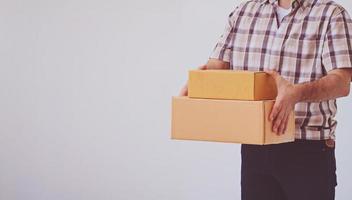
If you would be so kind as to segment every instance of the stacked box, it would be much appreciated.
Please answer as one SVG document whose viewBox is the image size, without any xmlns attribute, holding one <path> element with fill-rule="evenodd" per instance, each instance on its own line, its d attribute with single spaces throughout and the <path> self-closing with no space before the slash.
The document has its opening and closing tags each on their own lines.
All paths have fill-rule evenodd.
<svg viewBox="0 0 352 200">
<path fill-rule="evenodd" d="M 228 142 L 246 144 L 256 144 L 260 145 L 290 142 L 294 141 L 295 124 L 293 111 L 290 115 L 286 132 L 282 135 L 278 135 L 272 131 L 272 123 L 269 119 L 269 115 L 274 103 L 277 92 L 275 82 L 271 76 L 264 72 L 237 71 L 229 70 L 191 70 L 189 73 L 188 90 L 188 97 L 173 97 L 172 102 L 172 138 L 183 140 L 194 140 L 224 142 Z"/>
</svg>

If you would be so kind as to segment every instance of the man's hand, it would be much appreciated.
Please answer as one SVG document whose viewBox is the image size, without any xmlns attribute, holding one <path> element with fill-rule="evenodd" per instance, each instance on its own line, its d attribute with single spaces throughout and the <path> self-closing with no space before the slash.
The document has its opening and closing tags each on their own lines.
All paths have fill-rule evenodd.
<svg viewBox="0 0 352 200">
<path fill-rule="evenodd" d="M 181 90 L 179 94 L 179 96 L 188 96 L 188 85 L 186 82 L 186 84 Z"/>
<path fill-rule="evenodd" d="M 299 99 L 297 93 L 293 84 L 286 80 L 282 77 L 275 71 L 267 71 L 267 73 L 271 75 L 274 79 L 276 83 L 278 92 L 275 103 L 269 116 L 269 120 L 273 122 L 273 125 L 272 130 L 279 135 L 285 133 L 290 113 L 294 110 L 294 107 L 298 100 Z"/>
<path fill-rule="evenodd" d="M 270 119 L 269 120 L 273 121 L 273 131 L 279 134 L 283 134 L 286 129 L 289 115 L 292 110 L 297 102 L 319 102 L 334 99 L 341 97 L 348 96 L 350 89 L 350 85 L 352 73 L 352 68 L 344 68 L 340 67 L 342 68 L 332 70 L 328 72 L 326 76 L 314 81 L 295 84 L 292 84 L 280 76 L 277 72 L 273 71 L 269 71 L 267 72 L 275 79 L 278 90 L 278 94 L 276 98 L 276 101 L 270 115 Z"/>
</svg>

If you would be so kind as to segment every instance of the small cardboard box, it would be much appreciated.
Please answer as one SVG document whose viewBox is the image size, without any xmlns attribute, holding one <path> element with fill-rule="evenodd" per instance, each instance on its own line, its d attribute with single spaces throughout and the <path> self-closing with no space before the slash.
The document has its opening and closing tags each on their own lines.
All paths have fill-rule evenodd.
<svg viewBox="0 0 352 200">
<path fill-rule="evenodd" d="M 272 124 L 268 119 L 269 114 L 274 103 L 274 100 L 258 101 L 221 100 L 205 99 L 199 99 L 184 97 L 173 97 L 172 102 L 172 139 L 209 141 L 226 142 L 248 144 L 259 144 L 257 145 L 284 143 L 294 141 L 295 124 L 293 111 L 290 116 L 287 129 L 284 135 L 279 136 L 272 131 Z"/>
<path fill-rule="evenodd" d="M 277 95 L 277 90 L 275 82 L 273 78 L 268 74 L 264 72 L 241 71 L 235 70 L 189 70 L 188 93 L 189 97 L 194 98 L 228 99 L 247 100 L 273 100 Z"/>
</svg>

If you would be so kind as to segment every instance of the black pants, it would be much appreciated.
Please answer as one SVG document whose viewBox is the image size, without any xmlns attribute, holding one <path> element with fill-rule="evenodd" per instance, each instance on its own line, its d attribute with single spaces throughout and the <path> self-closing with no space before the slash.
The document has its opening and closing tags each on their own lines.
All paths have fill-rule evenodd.
<svg viewBox="0 0 352 200">
<path fill-rule="evenodd" d="M 242 155 L 241 184 L 242 200 L 333 200 L 335 195 L 336 177 L 336 173 L 335 148 L 326 146 L 325 141 L 314 141 L 296 140 L 296 142 L 282 144 L 261 146 L 259 145 L 242 145 L 241 151 Z"/>
</svg>

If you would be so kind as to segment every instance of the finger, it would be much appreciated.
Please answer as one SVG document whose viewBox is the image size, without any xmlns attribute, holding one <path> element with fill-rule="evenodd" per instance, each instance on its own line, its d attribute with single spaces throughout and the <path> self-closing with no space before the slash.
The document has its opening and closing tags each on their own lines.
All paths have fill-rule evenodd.
<svg viewBox="0 0 352 200">
<path fill-rule="evenodd" d="M 273 121 L 277 116 L 278 113 L 281 108 L 281 106 L 279 102 L 280 101 L 275 101 L 274 105 L 269 116 L 269 121 Z"/>
<path fill-rule="evenodd" d="M 269 71 L 264 71 L 267 73 L 272 76 L 275 80 L 280 76 L 278 72 L 274 70 L 267 70 Z"/>
<path fill-rule="evenodd" d="M 277 72 L 275 71 L 266 71 L 270 76 L 271 74 L 271 76 L 274 80 L 278 88 L 280 86 L 282 79 L 281 75 Z"/>
<path fill-rule="evenodd" d="M 287 115 L 287 117 L 284 129 L 284 132 L 285 134 L 288 126 L 288 122 L 290 118 L 290 112 L 288 112 Z"/>
<path fill-rule="evenodd" d="M 185 88 L 183 91 L 183 96 L 188 96 L 188 88 Z"/>
<path fill-rule="evenodd" d="M 286 110 L 282 112 L 284 112 L 284 114 L 282 120 L 278 128 L 278 133 L 281 134 L 282 134 L 285 126 L 286 117 L 287 113 Z"/>
<path fill-rule="evenodd" d="M 187 85 L 182 88 L 180 93 L 179 96 L 188 96 L 188 86 Z"/>
<path fill-rule="evenodd" d="M 278 134 L 279 134 L 279 127 L 280 127 L 282 122 L 284 118 L 285 113 L 284 109 L 280 109 L 278 113 L 276 118 L 274 119 L 273 128 L 273 132 L 274 132 Z"/>
<path fill-rule="evenodd" d="M 264 71 L 270 75 L 274 75 L 273 76 L 277 75 L 277 72 L 274 70 L 266 70 Z"/>
<path fill-rule="evenodd" d="M 285 111 L 285 115 L 284 115 L 283 119 L 279 128 L 279 132 L 282 136 L 284 134 L 286 126 L 287 126 L 288 116 L 287 111 Z"/>
<path fill-rule="evenodd" d="M 198 69 L 202 70 L 206 70 L 207 66 L 205 65 L 203 65 L 198 68 Z"/>
</svg>

